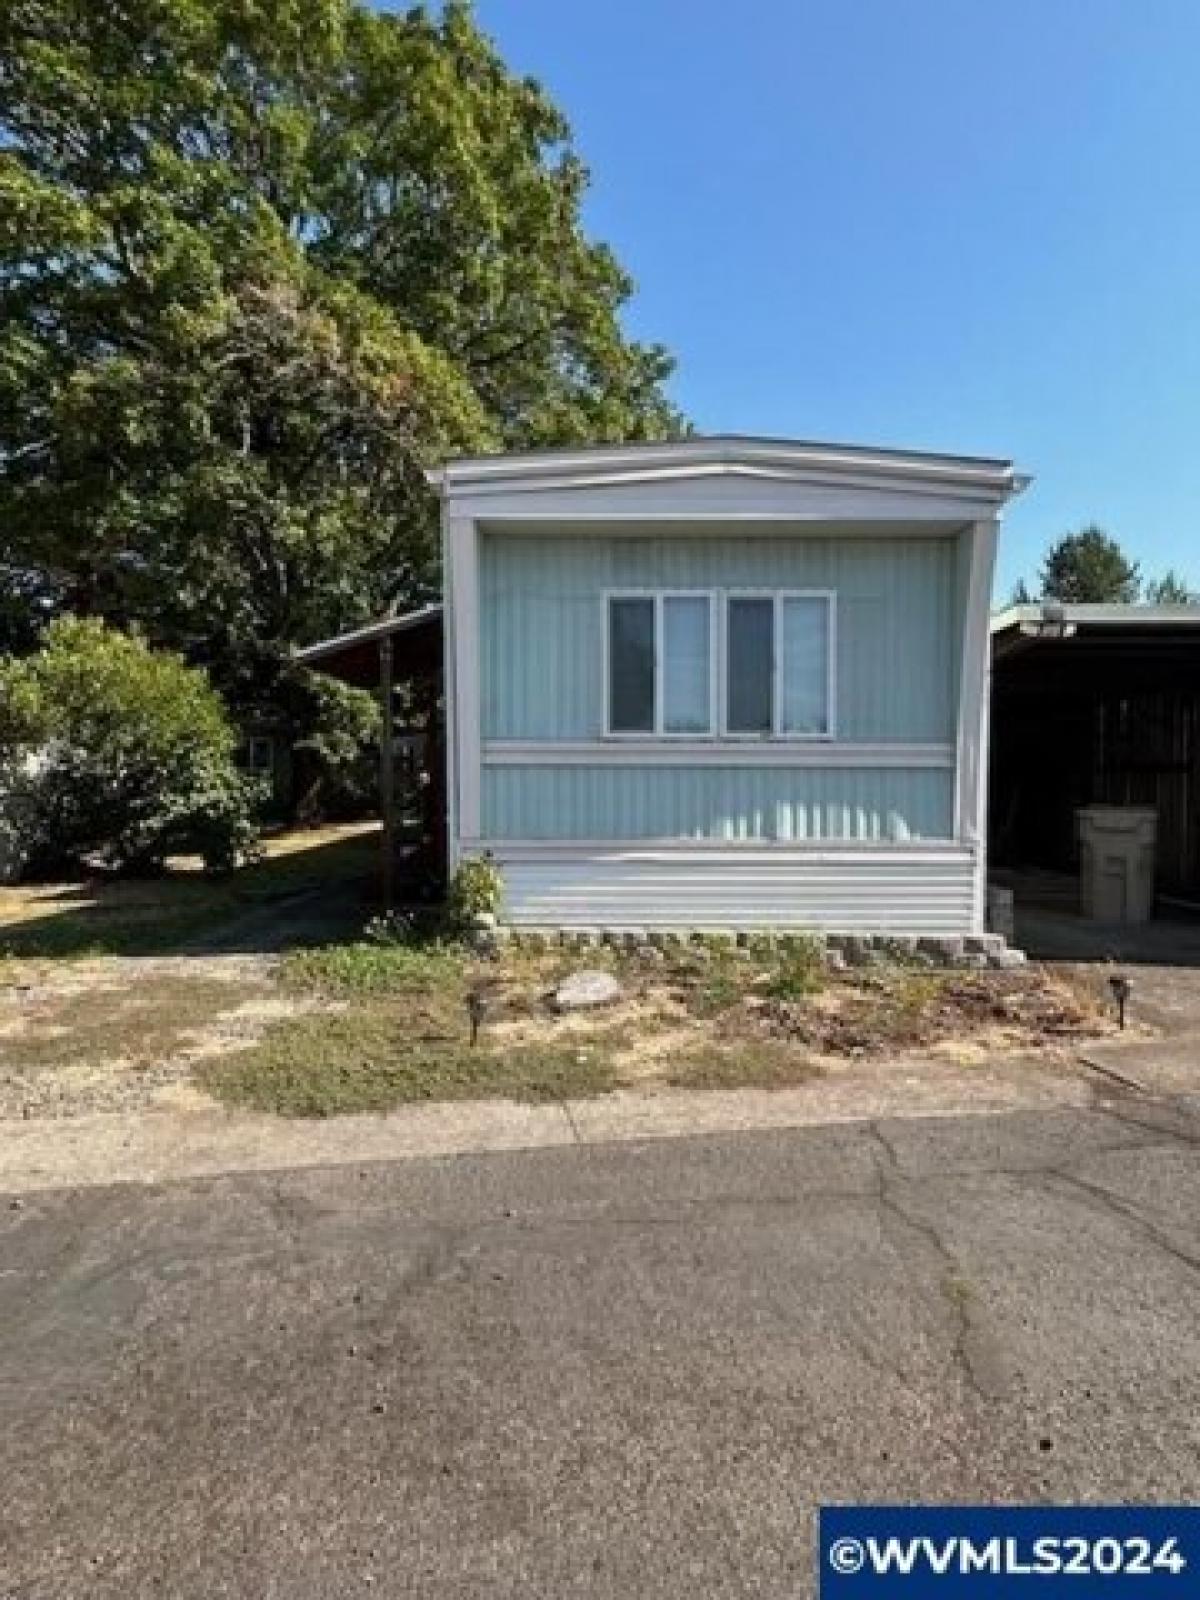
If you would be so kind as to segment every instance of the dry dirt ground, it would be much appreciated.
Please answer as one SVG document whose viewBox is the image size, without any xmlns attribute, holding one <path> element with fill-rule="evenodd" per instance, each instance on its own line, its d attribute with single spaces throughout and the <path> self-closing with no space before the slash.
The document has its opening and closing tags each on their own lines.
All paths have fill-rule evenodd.
<svg viewBox="0 0 1200 1600">
<path fill-rule="evenodd" d="M 204 957 L 101 957 L 69 962 L 8 962 L 0 975 L 0 1118 L 66 1116 L 98 1111 L 116 1112 L 173 1103 L 185 1093 L 198 1063 L 255 1041 L 272 1021 L 294 1012 L 305 1002 L 280 990 L 273 977 L 274 959 L 250 954 Z"/>
<path fill-rule="evenodd" d="M 545 1003 L 556 979 L 579 958 L 528 956 L 482 966 L 450 954 L 421 962 L 418 981 L 402 960 L 390 984 L 385 959 L 364 993 L 328 975 L 339 963 L 317 963 L 316 974 L 265 955 L 223 954 L 6 962 L 0 969 L 0 1120 L 211 1107 L 223 1064 L 252 1066 L 253 1093 L 226 1096 L 254 1108 L 299 1111 L 373 1110 L 411 1099 L 486 1098 L 493 1068 L 496 1094 L 551 1100 L 617 1089 L 791 1087 L 818 1082 L 867 1084 L 883 1075 L 912 1082 L 924 1070 L 977 1082 L 1010 1057 L 1025 1058 L 1022 1071 L 1066 1072 L 1081 1042 L 1112 1036 L 1113 1026 L 1086 982 L 1037 968 L 1011 973 L 937 973 L 889 968 L 822 979 L 819 993 L 793 993 L 779 972 L 730 962 L 653 971 L 620 970 L 626 998 L 606 1010 L 556 1017 Z M 340 1098 L 290 1101 L 271 1075 L 304 1073 L 316 1081 L 360 1057 L 381 1098 L 357 1099 L 353 1082 Z M 480 987 L 487 993 L 488 1020 L 479 1054 L 468 1051 L 462 995 Z"/>
</svg>

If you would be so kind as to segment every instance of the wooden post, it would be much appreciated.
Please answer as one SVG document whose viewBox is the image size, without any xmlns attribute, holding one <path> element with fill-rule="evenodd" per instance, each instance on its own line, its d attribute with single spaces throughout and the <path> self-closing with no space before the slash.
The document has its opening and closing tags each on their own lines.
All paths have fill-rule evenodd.
<svg viewBox="0 0 1200 1600">
<path fill-rule="evenodd" d="M 393 642 L 389 634 L 379 639 L 379 669 L 381 708 L 380 769 L 380 795 L 383 823 L 382 899 L 385 911 L 391 909 L 394 894 L 395 854 L 394 782 Z"/>
</svg>

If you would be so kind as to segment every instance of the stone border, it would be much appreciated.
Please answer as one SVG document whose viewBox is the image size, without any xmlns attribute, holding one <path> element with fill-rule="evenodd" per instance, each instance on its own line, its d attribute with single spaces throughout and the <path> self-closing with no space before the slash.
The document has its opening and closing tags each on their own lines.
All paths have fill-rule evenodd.
<svg viewBox="0 0 1200 1600">
<path fill-rule="evenodd" d="M 700 958 L 777 957 L 805 954 L 818 955 L 832 970 L 892 963 L 961 970 L 1012 969 L 1026 965 L 1025 953 L 1009 946 L 1002 934 L 992 932 L 965 936 L 909 936 L 857 934 L 820 934 L 774 930 L 738 930 L 708 928 L 665 930 L 618 926 L 561 929 L 507 926 L 488 914 L 476 917 L 472 943 L 484 954 L 503 946 L 539 953 L 557 949 L 581 954 L 604 946 L 652 961 L 684 952 Z"/>
</svg>

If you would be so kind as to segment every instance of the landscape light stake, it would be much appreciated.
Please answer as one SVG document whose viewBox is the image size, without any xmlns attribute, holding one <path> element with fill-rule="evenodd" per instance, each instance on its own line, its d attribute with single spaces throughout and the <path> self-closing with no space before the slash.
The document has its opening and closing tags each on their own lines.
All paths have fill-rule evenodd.
<svg viewBox="0 0 1200 1600">
<path fill-rule="evenodd" d="M 470 1021 L 471 1031 L 470 1043 L 472 1047 L 476 1047 L 480 1028 L 486 1016 L 486 999 L 482 992 L 477 990 L 473 990 L 468 993 L 466 1000 L 466 1007 Z"/>
<path fill-rule="evenodd" d="M 1109 984 L 1118 1008 L 1119 1027 L 1123 1031 L 1126 1025 L 1126 1006 L 1133 987 L 1131 980 L 1123 975 L 1115 975 L 1109 978 Z"/>
</svg>

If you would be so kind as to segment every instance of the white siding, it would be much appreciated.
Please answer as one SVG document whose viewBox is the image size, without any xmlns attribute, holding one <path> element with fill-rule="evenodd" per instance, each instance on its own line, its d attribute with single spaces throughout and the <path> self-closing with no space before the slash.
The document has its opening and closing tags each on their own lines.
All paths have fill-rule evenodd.
<svg viewBox="0 0 1200 1600">
<path fill-rule="evenodd" d="M 619 848 L 579 845 L 553 851 L 516 846 L 494 848 L 505 882 L 504 920 L 517 925 L 557 927 L 738 928 L 784 928 L 845 933 L 962 934 L 973 930 L 973 852 L 958 849 L 821 851 L 774 848 Z"/>
</svg>

